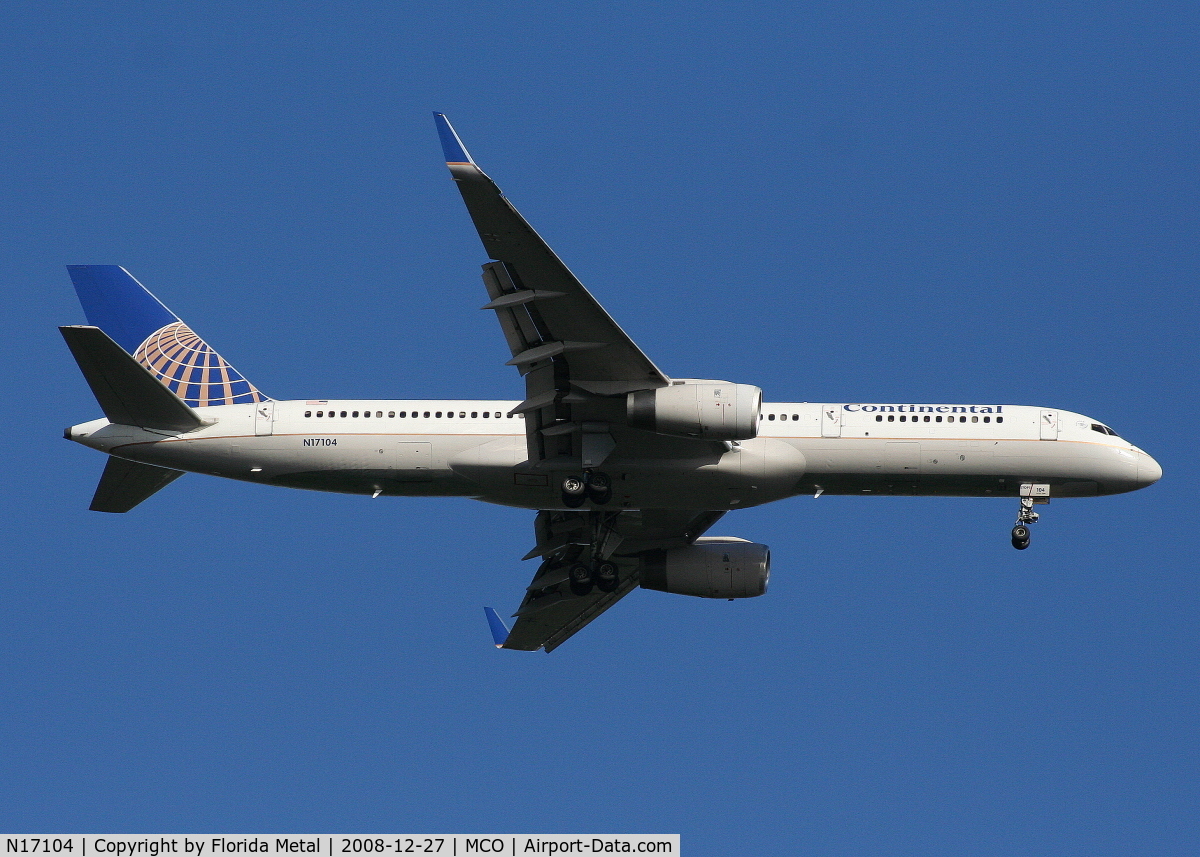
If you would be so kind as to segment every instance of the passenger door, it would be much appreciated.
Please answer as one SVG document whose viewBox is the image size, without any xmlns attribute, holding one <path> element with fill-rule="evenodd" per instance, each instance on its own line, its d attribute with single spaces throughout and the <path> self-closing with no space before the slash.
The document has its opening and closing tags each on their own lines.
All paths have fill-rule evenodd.
<svg viewBox="0 0 1200 857">
<path fill-rule="evenodd" d="M 268 436 L 272 435 L 273 429 L 274 407 L 274 401 L 267 400 L 257 404 L 255 410 L 255 436 Z"/>
<path fill-rule="evenodd" d="M 1045 440 L 1057 440 L 1059 429 L 1059 416 L 1058 411 L 1042 409 L 1039 421 L 1040 433 L 1040 439 Z"/>
<path fill-rule="evenodd" d="M 830 437 L 835 438 L 841 436 L 842 408 L 839 404 L 826 404 L 822 406 L 821 427 L 821 433 L 822 437 Z"/>
</svg>

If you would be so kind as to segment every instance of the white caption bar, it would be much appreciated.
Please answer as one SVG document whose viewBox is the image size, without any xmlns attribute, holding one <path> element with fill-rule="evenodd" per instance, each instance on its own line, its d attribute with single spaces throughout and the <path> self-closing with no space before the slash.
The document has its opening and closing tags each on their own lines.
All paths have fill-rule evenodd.
<svg viewBox="0 0 1200 857">
<path fill-rule="evenodd" d="M 328 857 L 363 857 L 372 855 L 488 855 L 556 857 L 560 855 L 600 854 L 637 854 L 680 855 L 680 834 L 502 834 L 344 834 L 269 834 L 247 835 L 198 834 L 134 835 L 110 834 L 64 835 L 0 834 L 0 855 L 56 855 L 60 857 L 161 857 L 165 855 L 190 855 L 194 857 L 227 857 L 231 855 L 324 855 Z"/>
</svg>

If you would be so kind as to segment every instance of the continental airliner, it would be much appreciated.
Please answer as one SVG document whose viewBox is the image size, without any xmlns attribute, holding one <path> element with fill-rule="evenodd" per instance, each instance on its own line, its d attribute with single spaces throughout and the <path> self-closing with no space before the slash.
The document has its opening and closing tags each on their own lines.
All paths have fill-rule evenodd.
<svg viewBox="0 0 1200 857">
<path fill-rule="evenodd" d="M 551 651 L 636 587 L 718 600 L 760 596 L 767 590 L 771 561 L 769 547 L 734 537 L 705 535 L 727 512 L 801 495 L 1001 497 L 1017 507 L 1012 546 L 1025 550 L 1040 506 L 1055 498 L 1091 497 L 1133 491 L 1158 481 L 1162 470 L 1153 458 L 1095 418 L 1055 408 L 983 402 L 764 402 L 758 386 L 721 380 L 668 377 L 622 330 L 476 164 L 443 114 L 434 114 L 446 161 L 490 260 L 481 267 L 484 289 L 525 389 L 522 400 L 383 399 L 278 401 L 264 394 L 120 266 L 82 264 L 68 269 L 90 325 L 59 328 L 105 416 L 67 429 L 64 436 L 109 456 L 90 509 L 126 513 L 187 471 L 299 489 L 379 496 L 457 496 L 535 510 L 533 546 L 523 558 L 540 560 L 509 627 L 494 610 L 485 607 L 496 645 L 507 649 Z"/>
</svg>

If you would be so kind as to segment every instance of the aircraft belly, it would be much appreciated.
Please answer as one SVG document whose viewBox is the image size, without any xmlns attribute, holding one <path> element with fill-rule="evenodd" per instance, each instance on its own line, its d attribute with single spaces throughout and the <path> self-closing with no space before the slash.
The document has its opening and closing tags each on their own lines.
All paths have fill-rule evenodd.
<svg viewBox="0 0 1200 857">
<path fill-rule="evenodd" d="M 746 441 L 731 451 L 716 442 L 690 447 L 704 452 L 696 457 L 664 457 L 622 456 L 620 448 L 600 468 L 612 479 L 612 499 L 605 505 L 610 508 L 725 509 L 757 505 L 793 495 L 805 471 L 805 457 L 789 442 L 771 438 Z M 455 473 L 469 478 L 481 487 L 478 498 L 487 502 L 537 509 L 565 508 L 559 486 L 563 476 L 580 471 L 577 463 L 532 464 L 527 461 L 524 443 L 510 445 L 506 440 L 464 452 L 449 463 Z"/>
<path fill-rule="evenodd" d="M 1087 496 L 1131 490 L 1136 486 L 1136 454 L 1104 445 L 1034 440 L 974 440 L 928 439 L 902 442 L 843 438 L 839 439 L 807 439 L 803 449 L 810 465 L 801 488 L 833 494 L 911 494 L 961 496 L 1017 496 L 1021 482 L 1039 482 L 1051 484 L 1053 496 Z"/>
<path fill-rule="evenodd" d="M 113 449 L 115 455 L 150 464 L 256 482 L 335 492 L 398 495 L 468 496 L 477 492 L 470 482 L 454 474 L 443 461 L 446 452 L 453 453 L 462 440 L 404 435 L 327 435 L 314 436 L 279 435 L 194 438 L 174 438 L 150 443 L 136 442 Z"/>
</svg>

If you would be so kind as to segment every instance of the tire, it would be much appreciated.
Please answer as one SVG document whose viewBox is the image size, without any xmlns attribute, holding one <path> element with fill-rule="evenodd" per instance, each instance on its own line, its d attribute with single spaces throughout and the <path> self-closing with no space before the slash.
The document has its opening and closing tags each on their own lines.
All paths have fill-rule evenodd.
<svg viewBox="0 0 1200 857">
<path fill-rule="evenodd" d="M 1028 548 L 1030 544 L 1029 539 L 1019 540 L 1014 538 L 1012 541 L 1012 546 L 1018 550 L 1024 550 Z"/>
<path fill-rule="evenodd" d="M 568 570 L 568 578 L 572 584 L 579 583 L 591 583 L 593 579 L 592 570 L 589 566 L 581 562 L 577 562 L 572 564 Z"/>
<path fill-rule="evenodd" d="M 594 472 L 589 475 L 588 481 L 591 488 L 595 491 L 607 491 L 611 489 L 611 479 L 607 474 L 600 472 Z"/>
<path fill-rule="evenodd" d="M 602 592 L 612 592 L 616 590 L 620 582 L 619 570 L 615 563 L 604 561 L 596 564 L 592 578 L 597 588 Z"/>
<path fill-rule="evenodd" d="M 1014 542 L 1019 541 L 1029 542 L 1030 538 L 1030 532 L 1027 526 L 1018 523 L 1012 530 L 1012 538 Z"/>
<path fill-rule="evenodd" d="M 587 491 L 587 485 L 582 478 L 575 476 L 567 476 L 562 483 L 562 491 L 564 496 L 576 496 L 581 497 L 585 495 Z"/>
<path fill-rule="evenodd" d="M 608 488 L 601 490 L 596 489 L 594 486 L 589 486 L 588 498 L 596 505 L 606 505 L 611 499 L 612 495 L 612 491 Z"/>
</svg>

